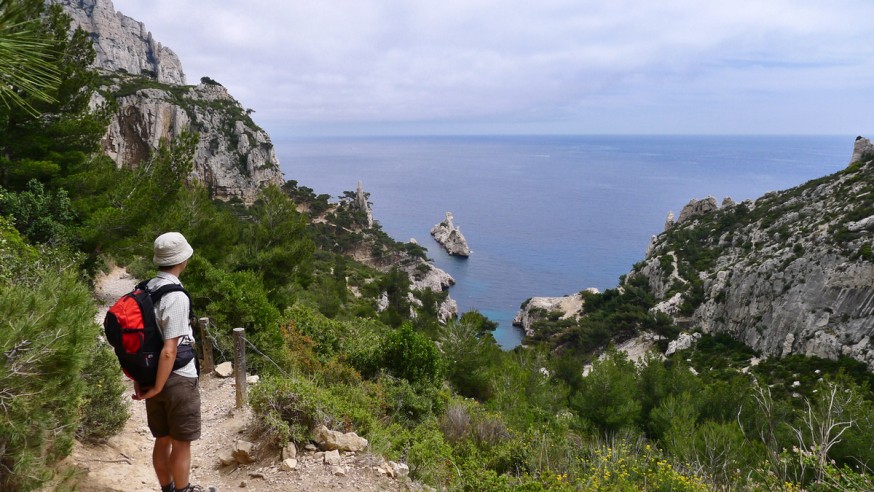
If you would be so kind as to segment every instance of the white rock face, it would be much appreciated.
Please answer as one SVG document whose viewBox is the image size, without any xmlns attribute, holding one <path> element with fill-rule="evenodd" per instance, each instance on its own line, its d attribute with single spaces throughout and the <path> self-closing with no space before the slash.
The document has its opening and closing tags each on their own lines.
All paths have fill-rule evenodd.
<svg viewBox="0 0 874 492">
<path fill-rule="evenodd" d="M 157 42 L 142 22 L 137 21 L 116 11 L 110 0 L 49 0 L 49 3 L 59 3 L 73 19 L 73 24 L 92 34 L 96 55 L 94 66 L 115 72 L 121 70 L 134 75 L 149 74 L 162 83 L 175 84 L 185 84 L 185 77 L 180 60 L 173 51 Z"/>
<path fill-rule="evenodd" d="M 213 193 L 214 197 L 223 200 L 238 199 L 247 204 L 254 203 L 260 189 L 271 184 L 282 186 L 284 180 L 274 148 L 268 135 L 248 119 L 240 120 L 245 111 L 223 86 L 212 84 L 201 84 L 196 86 L 186 87 L 181 96 L 168 90 L 145 88 L 117 99 L 118 109 L 101 143 L 105 153 L 120 166 L 135 166 L 145 161 L 159 146 L 162 140 L 173 140 L 186 129 L 198 132 L 200 137 L 195 150 L 192 178 L 204 183 Z"/>
<path fill-rule="evenodd" d="M 411 282 L 411 289 L 416 289 L 420 290 L 427 289 L 436 292 L 440 292 L 448 290 L 455 282 L 454 278 L 445 271 L 428 262 L 421 260 L 402 267 L 403 270 L 409 275 Z M 442 302 L 438 308 L 438 321 L 444 323 L 458 316 L 458 307 L 456 301 L 447 295 L 446 300 Z M 425 273 L 422 272 L 427 269 Z"/>
<path fill-rule="evenodd" d="M 682 294 L 676 293 L 675 295 L 668 299 L 659 303 L 650 310 L 653 312 L 661 312 L 670 315 L 675 315 L 679 314 L 680 307 L 683 302 L 683 298 Z"/>
<path fill-rule="evenodd" d="M 847 228 L 850 232 L 856 232 L 870 229 L 874 229 L 874 216 L 870 216 L 859 221 L 853 222 L 848 223 Z"/>
<path fill-rule="evenodd" d="M 453 224 L 453 217 L 451 212 L 447 212 L 445 220 L 433 227 L 430 232 L 434 239 L 443 246 L 450 255 L 455 255 L 464 257 L 468 257 L 471 252 L 467 242 L 459 228 Z"/>
<path fill-rule="evenodd" d="M 669 229 L 674 225 L 675 219 L 673 211 L 669 211 L 665 221 L 664 227 L 664 231 Z"/>
<path fill-rule="evenodd" d="M 686 333 L 681 333 L 677 339 L 669 342 L 665 355 L 669 356 L 679 351 L 687 350 L 692 347 L 697 340 L 701 338 L 701 334 L 699 333 L 690 334 Z"/>
</svg>

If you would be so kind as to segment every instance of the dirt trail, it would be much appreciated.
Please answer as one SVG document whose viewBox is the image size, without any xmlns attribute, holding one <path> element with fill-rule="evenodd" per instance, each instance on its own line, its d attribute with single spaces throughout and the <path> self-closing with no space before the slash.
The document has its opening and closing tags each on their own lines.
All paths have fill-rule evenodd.
<svg viewBox="0 0 874 492">
<path fill-rule="evenodd" d="M 380 474 L 373 468 L 383 460 L 375 456 L 349 454 L 341 459 L 346 475 L 337 475 L 310 452 L 298 452 L 296 469 L 287 472 L 280 469 L 281 461 L 278 452 L 255 449 L 257 462 L 247 465 L 221 466 L 218 455 L 232 447 L 237 439 L 247 439 L 246 427 L 251 415 L 248 409 L 236 410 L 233 378 L 223 379 L 210 374 L 201 377 L 202 406 L 202 439 L 193 442 L 191 483 L 216 486 L 219 490 L 278 491 L 399 491 L 419 488 L 405 479 L 395 480 Z M 76 443 L 72 455 L 61 465 L 78 471 L 76 490 L 88 492 L 109 491 L 142 492 L 160 490 L 151 465 L 152 437 L 147 427 L 144 402 L 129 400 L 130 418 L 121 432 L 102 445 L 93 446 Z M 122 268 L 117 268 L 96 281 L 95 295 L 101 308 L 97 318 L 101 324 L 108 306 L 116 299 L 133 288 L 135 281 Z M 125 378 L 129 394 L 133 394 L 133 387 Z M 54 490 L 53 485 L 43 490 Z"/>
</svg>

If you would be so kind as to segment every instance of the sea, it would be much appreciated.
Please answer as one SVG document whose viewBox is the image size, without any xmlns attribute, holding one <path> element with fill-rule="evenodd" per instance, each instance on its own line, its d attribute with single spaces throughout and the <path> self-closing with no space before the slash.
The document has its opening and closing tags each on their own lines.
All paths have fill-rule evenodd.
<svg viewBox="0 0 874 492">
<path fill-rule="evenodd" d="M 338 198 L 346 190 L 355 190 L 359 181 L 370 195 L 374 217 L 386 233 L 400 241 L 417 240 L 437 266 L 452 275 L 457 283 L 449 290 L 462 312 L 475 309 L 499 324 L 494 337 L 505 350 L 519 345 L 523 334 L 511 321 L 525 299 L 537 296 L 562 296 L 592 287 L 602 290 L 614 288 L 635 262 L 641 261 L 652 236 L 662 232 L 669 211 L 676 216 L 689 200 L 714 196 L 720 204 L 725 196 L 737 201 L 755 199 L 770 191 L 787 189 L 846 168 L 851 157 L 855 136 L 442 136 L 294 138 L 273 136 L 285 178 Z M 430 237 L 429 230 L 443 219 L 449 211 L 473 250 L 468 259 L 450 256 Z"/>
</svg>

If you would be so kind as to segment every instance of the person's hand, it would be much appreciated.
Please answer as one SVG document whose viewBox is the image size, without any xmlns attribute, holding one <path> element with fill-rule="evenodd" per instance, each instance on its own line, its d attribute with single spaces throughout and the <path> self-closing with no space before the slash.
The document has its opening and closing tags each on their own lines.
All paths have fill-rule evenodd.
<svg viewBox="0 0 874 492">
<path fill-rule="evenodd" d="M 138 398 L 133 398 L 136 400 L 145 400 L 153 397 L 157 395 L 162 391 L 154 387 L 150 387 L 146 392 L 141 394 Z"/>
<path fill-rule="evenodd" d="M 156 392 L 150 395 L 154 388 L 150 387 L 141 387 L 138 382 L 134 381 L 134 387 L 135 393 L 131 396 L 133 400 L 144 400 L 153 396 L 158 393 Z"/>
</svg>

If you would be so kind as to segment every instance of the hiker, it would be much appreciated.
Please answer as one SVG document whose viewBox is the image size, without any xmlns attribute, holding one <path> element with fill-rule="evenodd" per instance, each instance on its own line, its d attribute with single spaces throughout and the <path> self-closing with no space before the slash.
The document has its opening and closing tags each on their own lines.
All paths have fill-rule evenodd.
<svg viewBox="0 0 874 492">
<path fill-rule="evenodd" d="M 177 369 L 173 369 L 179 346 L 193 343 L 193 332 L 189 322 L 190 302 L 188 295 L 182 291 L 174 291 L 162 295 L 154 307 L 156 319 L 164 341 L 159 358 L 154 386 L 144 387 L 134 380 L 134 400 L 145 400 L 149 428 L 155 439 L 152 457 L 155 471 L 163 492 L 179 492 L 202 491 L 202 487 L 190 483 L 189 479 L 191 460 L 191 442 L 201 437 L 201 403 L 196 358 Z M 146 290 L 153 292 L 164 285 L 181 284 L 179 277 L 185 270 L 193 250 L 183 235 L 177 232 L 168 232 L 157 237 L 154 243 L 154 262 L 160 271 L 146 285 Z M 186 484 L 181 488 L 175 488 L 179 484 Z"/>
</svg>

